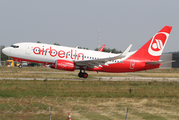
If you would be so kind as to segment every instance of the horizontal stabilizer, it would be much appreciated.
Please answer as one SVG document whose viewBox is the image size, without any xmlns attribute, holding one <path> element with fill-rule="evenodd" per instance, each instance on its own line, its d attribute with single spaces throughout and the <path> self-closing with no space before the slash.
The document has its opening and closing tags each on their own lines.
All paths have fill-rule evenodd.
<svg viewBox="0 0 179 120">
<path fill-rule="evenodd" d="M 146 64 L 150 64 L 154 65 L 158 64 L 162 64 L 175 62 L 175 60 L 170 61 L 166 61 L 158 60 L 160 61 L 156 61 L 146 62 Z"/>
</svg>

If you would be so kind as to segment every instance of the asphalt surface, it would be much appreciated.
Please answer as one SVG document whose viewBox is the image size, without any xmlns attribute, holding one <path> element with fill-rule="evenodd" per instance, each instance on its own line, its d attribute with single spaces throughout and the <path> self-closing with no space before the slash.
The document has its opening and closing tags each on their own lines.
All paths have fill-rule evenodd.
<svg viewBox="0 0 179 120">
<path fill-rule="evenodd" d="M 169 81 L 167 82 L 174 81 L 179 82 L 179 78 L 175 77 L 177 78 L 171 77 L 145 77 L 135 76 L 135 75 L 139 74 L 143 74 L 141 73 L 135 73 L 134 72 L 134 76 L 129 77 L 121 77 L 123 76 L 119 77 L 96 77 L 96 79 L 92 79 L 88 78 L 87 79 L 81 78 L 69 79 L 63 78 L 65 79 L 58 78 L 60 79 L 48 78 L 0 78 L 0 80 L 64 80 L 79 81 L 85 81 L 83 80 L 88 81 Z M 54 74 L 65 73 L 70 73 L 68 72 L 64 72 L 66 71 L 60 72 L 56 72 L 40 71 L 25 71 L 25 73 L 50 73 Z M 0 71 L 6 73 L 12 72 L 13 71 Z M 20 72 L 24 72 L 22 71 L 17 71 L 17 73 Z M 72 72 L 77 74 L 79 73 L 77 72 Z M 126 74 L 128 74 L 127 72 Z M 131 72 L 130 74 L 132 74 Z"/>
<path fill-rule="evenodd" d="M 87 82 L 87 80 L 92 81 L 167 81 L 169 82 L 174 81 L 178 82 L 179 80 L 179 78 L 168 78 L 164 77 L 166 78 L 156 77 L 98 77 L 95 79 L 85 79 L 81 78 L 77 79 L 61 79 L 45 78 L 0 78 L 0 80 L 67 80 L 78 81 L 82 81 L 86 80 Z"/>
</svg>

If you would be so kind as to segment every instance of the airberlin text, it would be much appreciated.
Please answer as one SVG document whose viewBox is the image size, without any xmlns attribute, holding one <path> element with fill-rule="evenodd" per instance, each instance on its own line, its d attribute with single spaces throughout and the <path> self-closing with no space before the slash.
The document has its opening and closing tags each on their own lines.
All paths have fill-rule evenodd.
<svg viewBox="0 0 179 120">
<path fill-rule="evenodd" d="M 79 60 L 81 56 L 82 61 L 83 59 L 84 61 L 84 54 L 82 53 L 77 53 L 77 50 L 70 49 L 72 50 L 66 52 L 63 50 L 61 50 L 57 51 L 56 49 L 52 49 L 52 47 L 48 48 L 45 49 L 44 46 L 42 48 L 38 47 L 34 47 L 33 49 L 33 53 L 37 55 L 45 55 L 45 56 L 49 53 L 51 57 L 56 57 L 57 56 L 61 58 L 68 58 L 68 57 L 74 60 Z"/>
</svg>

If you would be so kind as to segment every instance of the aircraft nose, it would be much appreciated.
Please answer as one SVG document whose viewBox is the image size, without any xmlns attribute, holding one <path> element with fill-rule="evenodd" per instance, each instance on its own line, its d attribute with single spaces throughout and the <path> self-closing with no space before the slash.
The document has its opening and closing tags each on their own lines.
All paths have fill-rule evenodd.
<svg viewBox="0 0 179 120">
<path fill-rule="evenodd" d="M 7 55 L 9 50 L 8 48 L 4 48 L 3 47 L 2 52 Z"/>
</svg>

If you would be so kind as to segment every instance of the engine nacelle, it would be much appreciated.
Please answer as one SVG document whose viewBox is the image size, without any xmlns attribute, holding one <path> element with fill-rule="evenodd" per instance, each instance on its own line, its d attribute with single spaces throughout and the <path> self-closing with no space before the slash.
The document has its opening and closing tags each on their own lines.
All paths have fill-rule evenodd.
<svg viewBox="0 0 179 120">
<path fill-rule="evenodd" d="M 55 62 L 55 69 L 65 70 L 70 71 L 74 71 L 75 70 L 75 66 L 74 62 L 65 60 L 57 59 Z"/>
</svg>

